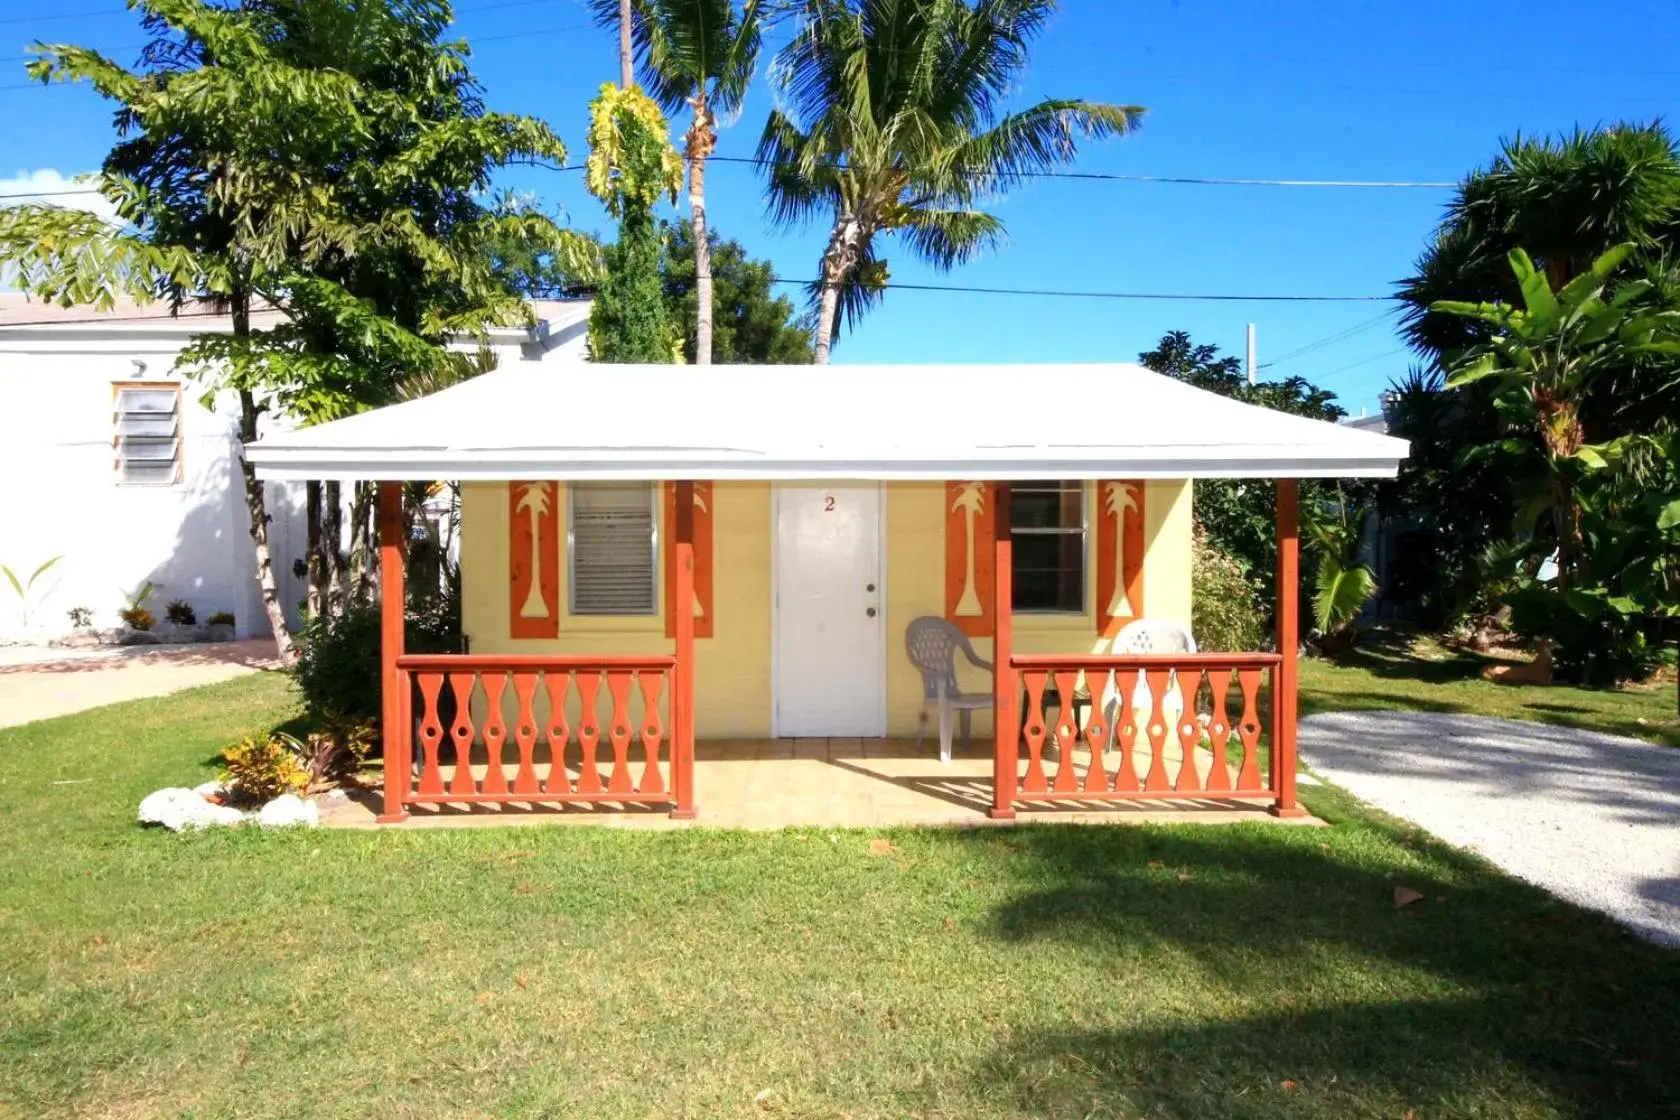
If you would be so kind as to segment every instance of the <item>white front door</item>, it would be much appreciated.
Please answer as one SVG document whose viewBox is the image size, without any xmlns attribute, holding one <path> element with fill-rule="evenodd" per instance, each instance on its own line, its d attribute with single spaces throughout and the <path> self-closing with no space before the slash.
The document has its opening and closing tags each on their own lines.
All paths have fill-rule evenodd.
<svg viewBox="0 0 1680 1120">
<path fill-rule="evenodd" d="M 775 533 L 775 731 L 779 736 L 884 736 L 885 599 L 882 586 L 881 493 L 880 485 L 836 485 L 785 484 L 776 486 L 774 507 Z"/>
</svg>

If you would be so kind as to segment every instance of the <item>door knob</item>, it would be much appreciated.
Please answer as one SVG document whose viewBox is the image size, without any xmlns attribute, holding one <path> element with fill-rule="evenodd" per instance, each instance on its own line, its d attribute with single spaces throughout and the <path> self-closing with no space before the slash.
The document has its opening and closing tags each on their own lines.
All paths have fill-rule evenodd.
<svg viewBox="0 0 1680 1120">
<path fill-rule="evenodd" d="M 866 585 L 866 592 L 874 592 L 876 588 L 874 583 L 870 583 Z"/>
<path fill-rule="evenodd" d="M 877 615 L 877 611 L 875 607 L 871 606 L 866 609 L 866 615 L 872 618 Z"/>
</svg>

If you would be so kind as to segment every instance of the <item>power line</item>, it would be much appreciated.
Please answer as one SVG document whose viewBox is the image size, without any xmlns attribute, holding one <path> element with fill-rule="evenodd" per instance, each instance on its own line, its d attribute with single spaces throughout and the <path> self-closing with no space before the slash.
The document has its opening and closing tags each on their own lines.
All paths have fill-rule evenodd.
<svg viewBox="0 0 1680 1120">
<path fill-rule="evenodd" d="M 886 290 L 906 290 L 1037 297 L 1161 301 L 1276 302 L 1366 302 L 1389 301 L 1398 298 L 1391 295 L 1266 295 L 1132 292 L 1078 290 L 1010 288 L 887 282 L 879 287 Z M 810 287 L 812 281 L 775 277 L 773 283 Z"/>
<path fill-rule="evenodd" d="M 1395 312 L 1395 308 L 1389 308 L 1372 318 L 1311 342 L 1258 365 L 1257 369 L 1266 369 L 1336 342 L 1353 336 L 1381 323 Z"/>
<path fill-rule="evenodd" d="M 1062 171 L 1023 172 L 1019 177 L 1031 179 L 1060 179 L 1133 182 L 1184 185 L 1303 187 L 1362 188 L 1407 188 L 1446 189 L 1458 186 L 1457 182 L 1441 181 L 1404 181 L 1234 178 L 1146 175 L 1136 174 Z M 769 162 L 752 157 L 714 156 L 708 161 L 766 166 Z"/>
<path fill-rule="evenodd" d="M 1314 377 L 1315 382 L 1320 382 L 1345 372 L 1405 353 L 1404 349 L 1391 348 L 1385 351 L 1345 365 Z"/>
</svg>

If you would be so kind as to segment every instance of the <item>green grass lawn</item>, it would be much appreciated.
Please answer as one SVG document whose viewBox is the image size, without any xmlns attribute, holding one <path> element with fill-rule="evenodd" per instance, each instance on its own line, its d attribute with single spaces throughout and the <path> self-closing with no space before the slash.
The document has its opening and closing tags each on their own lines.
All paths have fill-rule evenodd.
<svg viewBox="0 0 1680 1120">
<path fill-rule="evenodd" d="M 1568 686 L 1506 686 L 1480 679 L 1483 668 L 1504 662 L 1426 639 L 1414 641 L 1403 635 L 1379 635 L 1333 660 L 1307 658 L 1300 665 L 1300 708 L 1302 714 L 1344 710 L 1396 709 L 1437 712 L 1463 712 L 1542 722 L 1636 737 L 1672 746 L 1680 746 L 1680 723 L 1676 719 L 1676 694 L 1672 680 L 1662 684 L 1614 689 L 1591 689 Z"/>
<path fill-rule="evenodd" d="M 203 780 L 220 745 L 292 714 L 285 680 L 267 675 L 0 732 L 0 1117 L 1056 1117 L 1673 1117 L 1680 1094 L 1680 954 L 1654 947 L 1322 789 L 1310 795 L 1332 829 L 1274 826 L 1064 827 L 847 833 L 635 832 L 584 827 L 174 836 L 133 824 L 136 802 L 156 786 Z M 1396 911 L 1396 884 L 1423 891 L 1424 902 Z"/>
</svg>

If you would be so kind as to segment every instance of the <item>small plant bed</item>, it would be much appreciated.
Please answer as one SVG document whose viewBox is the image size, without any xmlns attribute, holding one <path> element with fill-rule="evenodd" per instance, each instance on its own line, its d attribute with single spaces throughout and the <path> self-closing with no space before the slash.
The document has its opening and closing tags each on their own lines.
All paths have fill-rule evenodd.
<svg viewBox="0 0 1680 1120">
<path fill-rule="evenodd" d="M 1401 633 L 1380 632 L 1363 638 L 1357 647 L 1331 658 L 1308 658 L 1301 663 L 1300 708 L 1302 715 L 1341 710 L 1396 710 L 1467 713 L 1533 721 L 1634 737 L 1671 746 L 1680 746 L 1680 723 L 1676 719 L 1676 696 L 1673 678 L 1617 688 L 1587 688 L 1563 684 L 1511 686 L 1483 679 L 1490 669 L 1511 664 L 1516 652 L 1486 653 Z"/>
<path fill-rule="evenodd" d="M 133 827 L 132 805 L 162 780 L 216 777 L 225 745 L 288 724 L 297 703 L 283 675 L 261 674 L 155 701 L 136 702 L 0 732 L 0 1099 L 7 1115 L 591 1116 L 852 1117 L 1451 1118 L 1671 1117 L 1680 1092 L 1680 958 L 1360 806 L 1328 786 L 1307 790 L 1309 807 L 1331 827 L 1137 826 L 753 833 L 548 827 L 369 832 L 229 829 L 177 836 Z"/>
<path fill-rule="evenodd" d="M 253 822 L 265 827 L 319 824 L 319 810 L 313 796 L 340 793 L 345 786 L 360 788 L 355 775 L 378 744 L 377 730 L 370 723 L 335 719 L 300 736 L 279 730 L 247 737 L 224 748 L 220 755 L 224 767 L 217 779 L 192 788 L 168 787 L 155 791 L 141 801 L 137 815 L 141 824 L 158 824 L 177 832 Z"/>
</svg>

